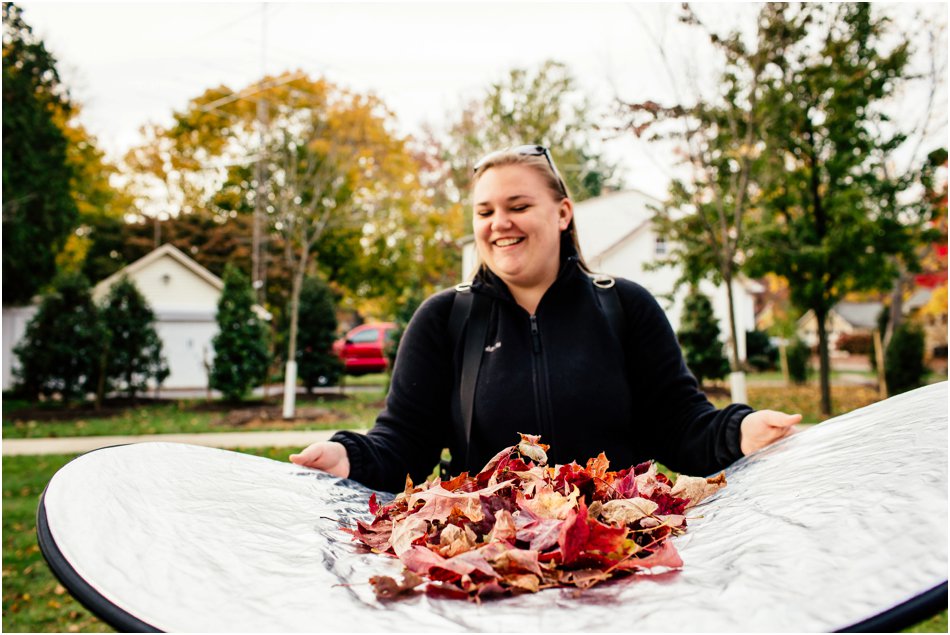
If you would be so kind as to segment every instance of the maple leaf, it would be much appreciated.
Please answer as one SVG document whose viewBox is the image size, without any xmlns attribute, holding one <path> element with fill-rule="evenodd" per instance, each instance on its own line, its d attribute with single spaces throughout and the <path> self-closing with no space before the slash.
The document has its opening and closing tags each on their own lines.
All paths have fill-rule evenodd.
<svg viewBox="0 0 950 635">
<path fill-rule="evenodd" d="M 464 528 L 451 524 L 445 527 L 439 535 L 439 548 L 438 552 L 445 557 L 450 557 L 470 550 L 476 547 L 477 539 L 477 534 L 468 526 Z"/>
<path fill-rule="evenodd" d="M 609 462 L 604 453 L 602 452 L 595 458 L 587 460 L 586 470 L 592 478 L 605 479 L 608 472 Z"/>
<path fill-rule="evenodd" d="M 644 557 L 632 557 L 619 562 L 612 568 L 622 570 L 648 569 L 660 566 L 672 568 L 682 568 L 683 562 L 671 541 L 663 541 L 653 553 Z"/>
<path fill-rule="evenodd" d="M 553 519 L 531 519 L 528 523 L 517 529 L 516 538 L 519 541 L 528 543 L 531 550 L 544 551 L 557 544 L 561 529 L 564 521 Z M 525 518 L 529 520 L 530 516 L 526 514 L 520 514 L 518 519 Z"/>
<path fill-rule="evenodd" d="M 370 495 L 369 504 L 369 510 L 373 515 L 377 515 L 378 511 L 380 510 L 380 506 L 378 503 L 377 498 L 375 493 Z"/>
<path fill-rule="evenodd" d="M 533 498 L 527 498 L 516 492 L 516 504 L 521 509 L 526 509 L 541 518 L 565 519 L 571 511 L 576 508 L 579 495 L 579 490 L 575 487 L 569 496 L 565 496 L 554 490 L 552 486 L 548 485 L 537 491 Z"/>
<path fill-rule="evenodd" d="M 505 572 L 520 571 L 534 573 L 540 576 L 542 572 L 540 568 L 537 551 L 531 550 L 519 549 L 502 542 L 490 542 L 477 550 L 493 567 L 497 571 Z"/>
<path fill-rule="evenodd" d="M 603 504 L 600 515 L 607 522 L 623 526 L 634 523 L 645 517 L 649 517 L 658 509 L 659 505 L 653 501 L 645 498 L 638 497 L 626 499 L 615 499 Z"/>
<path fill-rule="evenodd" d="M 548 459 L 545 451 L 549 449 L 549 445 L 540 443 L 540 435 L 531 435 L 520 433 L 521 441 L 517 447 L 519 453 L 523 456 L 527 457 L 541 465 L 546 465 Z"/>
<path fill-rule="evenodd" d="M 582 589 L 588 588 L 599 582 L 606 580 L 610 578 L 610 574 L 601 569 L 595 568 L 576 569 L 578 570 L 559 571 L 558 581 L 562 584 L 567 584 L 574 585 Z"/>
<path fill-rule="evenodd" d="M 686 508 L 692 507 L 722 488 L 726 486 L 726 481 L 724 472 L 720 472 L 717 476 L 708 478 L 679 475 L 670 492 L 672 496 L 689 499 Z"/>
<path fill-rule="evenodd" d="M 589 552 L 599 552 L 606 555 L 623 552 L 625 540 L 628 533 L 627 529 L 623 526 L 617 527 L 601 523 L 592 518 L 588 515 L 587 522 L 589 533 L 585 546 L 585 550 Z"/>
<path fill-rule="evenodd" d="M 564 521 L 559 534 L 558 543 L 560 550 L 562 563 L 569 564 L 579 557 L 585 546 L 590 532 L 587 520 L 587 510 L 585 505 L 582 501 L 577 511 L 572 510 Z"/>
<path fill-rule="evenodd" d="M 410 516 L 401 522 L 394 523 L 391 538 L 391 544 L 395 555 L 400 556 L 405 552 L 411 548 L 413 544 L 426 536 L 428 529 L 428 525 L 427 521 L 416 514 Z"/>
<path fill-rule="evenodd" d="M 390 541 L 394 524 L 392 520 L 381 518 L 376 518 L 372 524 L 367 524 L 361 520 L 357 520 L 357 530 L 346 529 L 346 531 L 371 548 L 383 552 L 388 551 L 391 546 Z"/>
<path fill-rule="evenodd" d="M 501 578 L 505 585 L 512 588 L 534 593 L 539 590 L 540 582 L 539 577 L 533 574 L 511 574 Z"/>
<path fill-rule="evenodd" d="M 495 516 L 495 524 L 485 540 L 489 542 L 494 541 L 511 542 L 515 541 L 516 531 L 515 523 L 511 512 L 501 508 Z"/>
<path fill-rule="evenodd" d="M 411 593 L 416 587 L 425 582 L 424 578 L 407 569 L 402 574 L 403 579 L 401 583 L 397 582 L 394 578 L 387 576 L 373 576 L 369 580 L 375 591 L 377 598 L 384 600 L 391 600 Z"/>
</svg>

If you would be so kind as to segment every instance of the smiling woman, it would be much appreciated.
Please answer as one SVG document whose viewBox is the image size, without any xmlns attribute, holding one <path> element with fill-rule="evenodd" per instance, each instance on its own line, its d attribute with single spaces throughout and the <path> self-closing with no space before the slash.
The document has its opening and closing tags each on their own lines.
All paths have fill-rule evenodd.
<svg viewBox="0 0 950 635">
<path fill-rule="evenodd" d="M 552 448 L 550 465 L 585 459 L 606 451 L 612 464 L 626 467 L 654 457 L 675 471 L 706 475 L 790 433 L 800 417 L 734 403 L 718 410 L 709 402 L 687 368 L 669 323 L 655 299 L 636 282 L 591 275 L 578 250 L 571 198 L 546 147 L 522 146 L 490 154 L 476 165 L 473 188 L 473 229 L 481 263 L 470 285 L 432 295 L 419 309 L 402 337 L 385 408 L 368 434 L 338 433 L 328 442 L 316 443 L 290 457 L 292 462 L 354 479 L 377 489 L 402 490 L 407 472 L 416 483 L 428 476 L 446 446 L 451 452 L 450 472 L 475 471 L 522 433 L 540 435 Z"/>
</svg>

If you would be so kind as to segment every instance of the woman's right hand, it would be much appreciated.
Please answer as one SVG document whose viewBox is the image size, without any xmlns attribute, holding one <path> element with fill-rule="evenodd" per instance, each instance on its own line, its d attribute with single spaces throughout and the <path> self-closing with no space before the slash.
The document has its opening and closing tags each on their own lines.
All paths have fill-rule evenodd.
<svg viewBox="0 0 950 635">
<path fill-rule="evenodd" d="M 350 471 L 350 465 L 345 447 L 337 442 L 324 441 L 313 443 L 299 453 L 289 455 L 290 462 L 298 465 L 321 470 L 338 477 L 347 478 Z"/>
</svg>

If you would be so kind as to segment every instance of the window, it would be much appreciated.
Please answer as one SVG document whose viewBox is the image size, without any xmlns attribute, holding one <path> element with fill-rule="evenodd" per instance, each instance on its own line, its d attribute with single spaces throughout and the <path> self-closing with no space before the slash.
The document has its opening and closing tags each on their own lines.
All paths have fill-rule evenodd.
<svg viewBox="0 0 950 635">
<path fill-rule="evenodd" d="M 659 257 L 664 256 L 668 254 L 668 245 L 667 241 L 663 238 L 658 236 L 655 242 L 655 256 Z"/>
<path fill-rule="evenodd" d="M 378 334 L 378 329 L 373 328 L 362 331 L 352 336 L 351 342 L 356 343 L 371 343 L 377 341 L 379 333 Z"/>
</svg>

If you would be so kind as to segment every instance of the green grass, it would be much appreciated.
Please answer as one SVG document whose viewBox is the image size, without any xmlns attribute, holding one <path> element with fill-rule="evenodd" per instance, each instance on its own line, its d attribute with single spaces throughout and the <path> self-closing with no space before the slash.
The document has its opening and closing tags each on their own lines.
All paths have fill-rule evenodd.
<svg viewBox="0 0 950 635">
<path fill-rule="evenodd" d="M 46 456 L 8 456 L 3 458 L 3 507 L 3 611 L 2 626 L 4 632 L 114 632 L 111 628 L 84 608 L 66 592 L 48 569 L 36 543 L 35 516 L 39 497 L 47 483 L 57 470 L 74 458 L 74 455 L 50 455 Z M 947 610 L 904 631 L 914 633 L 947 632 Z M 241 449 L 246 453 L 282 461 L 296 448 L 265 447 Z"/>
<path fill-rule="evenodd" d="M 304 397 L 296 403 L 298 408 L 317 407 L 331 410 L 339 416 L 329 420 L 298 420 L 287 422 L 279 419 L 241 425 L 229 425 L 222 423 L 228 412 L 200 410 L 204 400 L 183 400 L 161 404 L 151 404 L 127 408 L 112 416 L 91 416 L 69 420 L 22 419 L 22 413 L 30 404 L 18 401 L 3 400 L 3 438 L 41 438 L 52 437 L 216 432 L 258 430 L 288 430 L 359 429 L 371 426 L 382 406 L 383 392 L 379 391 L 355 391 L 347 394 L 346 399 L 333 399 L 318 397 Z M 56 409 L 47 404 L 41 404 L 40 409 Z M 237 407 L 259 408 L 251 404 Z"/>
</svg>

